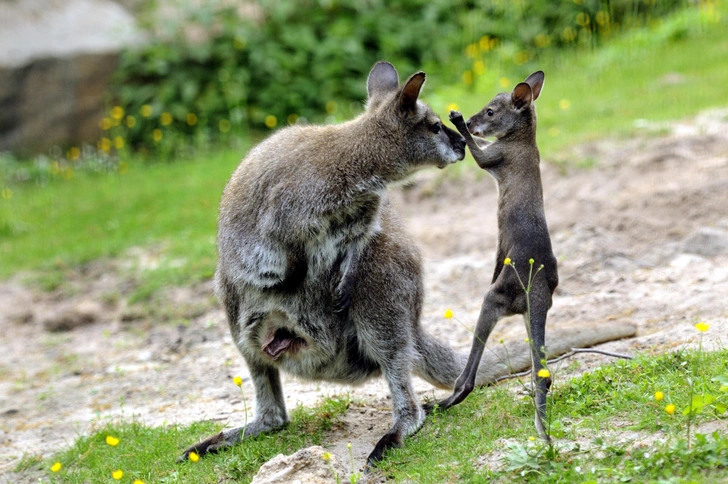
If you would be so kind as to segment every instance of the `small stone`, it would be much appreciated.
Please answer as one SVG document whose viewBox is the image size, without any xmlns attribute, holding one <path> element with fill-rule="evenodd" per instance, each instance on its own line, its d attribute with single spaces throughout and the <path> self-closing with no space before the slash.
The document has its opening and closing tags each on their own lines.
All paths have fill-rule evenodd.
<svg viewBox="0 0 728 484">
<path fill-rule="evenodd" d="M 709 227 L 702 227 L 689 235 L 683 242 L 683 250 L 687 253 L 697 254 L 706 257 L 713 257 L 728 253 L 728 232 L 723 230 Z"/>
<path fill-rule="evenodd" d="M 100 320 L 103 313 L 103 308 L 100 304 L 93 301 L 81 301 L 73 306 L 62 311 L 58 314 L 50 316 L 43 320 L 43 327 L 48 331 L 55 332 L 72 330 L 78 327 L 92 324 Z"/>
</svg>

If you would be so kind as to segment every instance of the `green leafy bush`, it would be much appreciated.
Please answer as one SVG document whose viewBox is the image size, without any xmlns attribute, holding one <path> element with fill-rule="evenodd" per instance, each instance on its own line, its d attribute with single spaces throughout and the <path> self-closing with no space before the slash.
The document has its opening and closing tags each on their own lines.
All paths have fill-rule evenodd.
<svg viewBox="0 0 728 484">
<path fill-rule="evenodd" d="M 685 5 L 687 0 L 574 0 L 570 2 L 485 0 L 304 0 L 279 0 L 254 4 L 256 8 L 242 15 L 235 9 L 208 2 L 193 9 L 182 11 L 175 22 L 147 24 L 147 43 L 124 52 L 116 78 L 115 107 L 102 124 L 108 133 L 98 147 L 105 151 L 127 148 L 153 152 L 158 156 L 176 156 L 190 144 L 197 146 L 228 139 L 250 128 L 272 128 L 297 121 L 347 118 L 359 111 L 366 94 L 364 80 L 372 64 L 381 59 L 391 60 L 405 76 L 421 68 L 452 82 L 461 77 L 467 85 L 486 68 L 490 56 L 520 65 L 536 59 L 540 50 L 575 45 L 592 45 L 626 26 L 656 22 L 662 14 Z"/>
</svg>

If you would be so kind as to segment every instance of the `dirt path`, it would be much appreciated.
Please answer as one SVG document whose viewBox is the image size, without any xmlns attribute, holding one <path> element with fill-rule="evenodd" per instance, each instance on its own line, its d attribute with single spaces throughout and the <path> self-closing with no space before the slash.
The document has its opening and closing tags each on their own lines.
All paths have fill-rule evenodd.
<svg viewBox="0 0 728 484">
<path fill-rule="evenodd" d="M 687 343 L 695 336 L 694 323 L 705 320 L 712 326 L 703 346 L 725 346 L 728 333 L 728 162 L 728 109 L 671 125 L 670 133 L 580 146 L 564 156 L 568 161 L 591 164 L 592 168 L 560 170 L 555 162 L 543 166 L 547 216 L 560 266 L 561 281 L 549 319 L 550 328 L 571 324 L 596 325 L 628 320 L 638 327 L 637 337 L 603 346 L 621 352 L 664 352 Z M 153 426 L 209 418 L 231 424 L 242 420 L 243 403 L 230 378 L 242 374 L 251 408 L 254 392 L 241 358 L 232 343 L 222 312 L 215 306 L 210 285 L 170 290 L 161 303 L 148 308 L 129 308 L 124 305 L 125 281 L 115 274 L 129 261 L 99 262 L 69 274 L 65 292 L 44 294 L 29 290 L 15 280 L 0 283 L 0 447 L 4 456 L 0 469 L 5 482 L 36 482 L 37 476 L 11 472 L 23 454 L 51 454 L 97 423 L 118 417 L 135 418 Z M 422 324 L 431 332 L 464 352 L 469 348 L 471 332 L 458 322 L 441 317 L 447 307 L 466 325 L 473 325 L 494 266 L 496 189 L 492 179 L 474 174 L 455 181 L 442 179 L 430 171 L 396 194 L 412 233 L 418 238 L 425 254 L 427 292 Z M 380 380 L 355 388 L 286 380 L 284 384 L 288 406 L 313 403 L 322 395 L 349 392 L 357 403 L 347 412 L 345 429 L 327 446 L 347 463 L 346 441 L 353 444 L 356 459 L 362 462 L 390 421 L 386 387 Z M 524 338 L 525 331 L 519 317 L 501 321 L 490 340 Z M 580 371 L 603 364 L 604 357 L 582 354 Z M 417 382 L 421 395 L 433 393 L 427 383 Z M 148 254 L 133 250 L 128 259 L 144 259 Z M 71 330 L 49 331 L 75 325 Z"/>
</svg>

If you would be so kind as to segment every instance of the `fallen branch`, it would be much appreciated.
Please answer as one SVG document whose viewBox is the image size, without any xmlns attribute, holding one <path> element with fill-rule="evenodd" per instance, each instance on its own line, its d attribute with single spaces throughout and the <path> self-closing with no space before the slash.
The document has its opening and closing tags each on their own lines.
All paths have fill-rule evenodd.
<svg viewBox="0 0 728 484">
<path fill-rule="evenodd" d="M 556 358 L 547 361 L 547 364 L 556 363 L 579 353 L 594 353 L 617 358 L 626 359 L 632 359 L 633 356 L 596 349 L 584 348 L 571 348 L 570 351 Z M 495 379 L 495 382 L 499 382 L 505 380 L 529 375 L 531 373 L 531 369 L 529 369 L 524 371 L 510 374 L 499 377 Z"/>
</svg>

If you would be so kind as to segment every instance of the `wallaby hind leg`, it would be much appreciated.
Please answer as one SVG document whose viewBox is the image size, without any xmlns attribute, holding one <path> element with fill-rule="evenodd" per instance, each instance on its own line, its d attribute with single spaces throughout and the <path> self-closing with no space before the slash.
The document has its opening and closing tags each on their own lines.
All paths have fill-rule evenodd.
<svg viewBox="0 0 728 484">
<path fill-rule="evenodd" d="M 190 452 L 194 451 L 201 456 L 208 453 L 215 453 L 220 450 L 235 445 L 244 438 L 252 437 L 261 433 L 277 429 L 287 424 L 288 420 L 279 372 L 276 368 L 248 363 L 255 387 L 256 401 L 256 414 L 254 419 L 246 425 L 223 431 L 187 448 L 178 460 L 183 461 L 189 457 Z"/>
<path fill-rule="evenodd" d="M 550 376 L 546 377 L 537 376 L 540 370 L 546 368 L 545 329 L 547 314 L 550 304 L 550 294 L 547 288 L 535 286 L 531 294 L 531 308 L 530 321 L 525 321 L 528 330 L 532 356 L 532 381 L 535 394 L 535 426 L 541 438 L 548 441 L 549 437 L 545 427 L 547 420 L 547 396 L 552 380 Z"/>
<path fill-rule="evenodd" d="M 393 425 L 389 430 L 377 443 L 367 460 L 368 465 L 372 465 L 381 460 L 385 452 L 392 448 L 398 448 L 402 446 L 404 438 L 416 432 L 424 424 L 425 414 L 418 402 L 414 389 L 411 376 L 411 370 L 408 359 L 404 356 L 395 360 L 389 359 L 387 364 L 382 366 L 382 373 L 388 383 L 392 399 Z M 401 350 L 406 353 L 407 349 Z"/>
<path fill-rule="evenodd" d="M 442 409 L 446 409 L 463 401 L 474 389 L 476 378 L 487 339 L 500 318 L 506 314 L 508 309 L 508 299 L 492 288 L 486 294 L 481 309 L 474 333 L 471 349 L 465 368 L 456 381 L 452 395 L 436 405 Z M 425 406 L 426 412 L 432 411 L 432 406 Z"/>
</svg>

